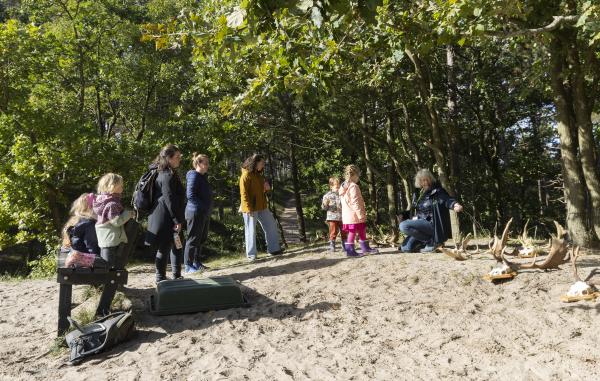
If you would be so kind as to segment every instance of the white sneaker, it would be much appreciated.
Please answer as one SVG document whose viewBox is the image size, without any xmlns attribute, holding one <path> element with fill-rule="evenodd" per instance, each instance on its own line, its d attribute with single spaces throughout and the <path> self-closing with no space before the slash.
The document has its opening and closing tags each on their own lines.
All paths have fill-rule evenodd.
<svg viewBox="0 0 600 381">
<path fill-rule="evenodd" d="M 247 257 L 248 262 L 254 262 L 256 260 L 256 256 L 249 256 L 251 257 Z"/>
</svg>

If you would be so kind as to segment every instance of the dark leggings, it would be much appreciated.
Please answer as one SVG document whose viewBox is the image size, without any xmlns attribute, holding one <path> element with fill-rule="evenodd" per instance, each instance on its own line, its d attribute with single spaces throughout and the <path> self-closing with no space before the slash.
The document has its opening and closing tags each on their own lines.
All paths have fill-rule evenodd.
<svg viewBox="0 0 600 381">
<path fill-rule="evenodd" d="M 125 268 L 129 258 L 136 246 L 136 240 L 139 230 L 139 224 L 134 220 L 129 220 L 124 226 L 128 242 L 112 247 L 102 247 L 101 250 L 100 255 L 110 270 L 116 269 L 120 270 Z M 117 284 L 108 283 L 104 285 L 104 289 L 101 295 L 97 309 L 96 315 L 106 315 L 110 313 L 110 306 L 117 290 Z"/>
<path fill-rule="evenodd" d="M 174 279 L 181 277 L 181 267 L 183 259 L 183 248 L 176 250 L 172 234 L 168 239 L 160 239 L 155 243 L 151 245 L 149 249 L 152 253 L 156 253 L 155 261 L 156 273 L 156 282 L 161 281 L 166 279 L 166 273 L 168 258 L 170 255 L 172 275 Z M 181 233 L 179 233 L 180 237 L 181 239 Z"/>
<path fill-rule="evenodd" d="M 210 216 L 208 213 L 204 213 L 199 211 L 195 212 L 186 211 L 185 215 L 187 224 L 187 240 L 185 246 L 185 253 L 184 257 L 187 265 L 197 264 L 201 263 L 200 257 L 204 243 L 207 241 L 209 228 Z"/>
</svg>

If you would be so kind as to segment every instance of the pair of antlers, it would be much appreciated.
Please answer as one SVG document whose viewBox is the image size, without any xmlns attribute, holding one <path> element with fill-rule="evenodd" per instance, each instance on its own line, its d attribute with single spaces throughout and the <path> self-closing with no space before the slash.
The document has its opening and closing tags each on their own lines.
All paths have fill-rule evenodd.
<svg viewBox="0 0 600 381">
<path fill-rule="evenodd" d="M 539 269 L 543 270 L 558 269 L 560 265 L 567 263 L 571 256 L 566 239 L 567 232 L 564 229 L 558 222 L 554 221 L 556 229 L 556 235 L 551 236 L 548 255 L 541 261 L 537 262 L 537 251 L 534 252 L 533 260 L 530 264 L 524 263 L 511 262 L 507 259 L 505 254 L 506 244 L 508 240 L 508 234 L 512 221 L 512 217 L 508 222 L 504 229 L 500 239 L 495 235 L 493 243 L 489 248 L 494 258 L 498 262 L 505 264 L 514 270 L 527 269 Z"/>
</svg>

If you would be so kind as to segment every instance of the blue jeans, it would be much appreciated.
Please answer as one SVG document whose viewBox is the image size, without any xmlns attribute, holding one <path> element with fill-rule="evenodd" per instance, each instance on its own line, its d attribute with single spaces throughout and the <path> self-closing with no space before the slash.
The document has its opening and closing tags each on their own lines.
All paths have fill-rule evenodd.
<svg viewBox="0 0 600 381">
<path fill-rule="evenodd" d="M 422 242 L 431 243 L 430 241 L 433 239 L 434 232 L 433 225 L 429 221 L 425 220 L 418 219 L 416 220 L 406 220 L 401 222 L 399 228 L 402 233 L 415 239 Z"/>
<path fill-rule="evenodd" d="M 264 232 L 267 245 L 267 251 L 270 253 L 276 252 L 281 250 L 279 239 L 279 232 L 274 218 L 269 209 L 262 209 L 264 210 L 248 213 L 243 213 L 245 235 L 246 257 L 251 258 L 256 257 L 257 253 L 256 242 L 256 222 L 258 221 Z"/>
</svg>

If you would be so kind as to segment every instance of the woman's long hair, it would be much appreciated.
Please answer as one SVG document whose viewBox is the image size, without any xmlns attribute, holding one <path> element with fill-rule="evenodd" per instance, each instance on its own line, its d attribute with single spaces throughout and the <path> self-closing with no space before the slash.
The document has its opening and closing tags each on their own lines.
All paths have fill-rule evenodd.
<svg viewBox="0 0 600 381">
<path fill-rule="evenodd" d="M 253 155 L 249 157 L 243 162 L 242 167 L 244 169 L 245 169 L 250 172 L 257 172 L 256 168 L 258 163 L 265 160 L 263 156 L 259 154 L 253 154 Z"/>
<path fill-rule="evenodd" d="M 180 149 L 176 146 L 172 144 L 168 144 L 162 148 L 158 156 L 156 157 L 155 162 L 158 166 L 158 171 L 164 171 L 171 168 L 169 163 L 169 159 L 173 157 L 177 152 L 180 152 Z"/>
<path fill-rule="evenodd" d="M 70 247 L 71 245 L 69 231 L 69 229 L 75 226 L 80 220 L 84 218 L 89 219 L 97 219 L 92 209 L 93 194 L 88 193 L 84 193 L 77 198 L 73 203 L 70 210 L 70 217 L 64 226 L 62 232 L 62 243 L 63 247 Z"/>
</svg>

